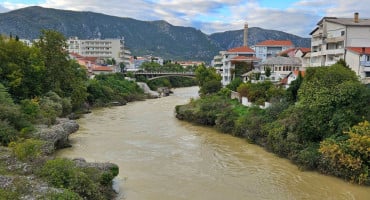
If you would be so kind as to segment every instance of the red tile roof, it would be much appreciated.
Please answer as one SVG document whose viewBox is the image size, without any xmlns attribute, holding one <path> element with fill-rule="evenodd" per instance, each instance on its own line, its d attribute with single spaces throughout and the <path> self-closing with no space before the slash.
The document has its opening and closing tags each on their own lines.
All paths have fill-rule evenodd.
<svg viewBox="0 0 370 200">
<path fill-rule="evenodd" d="M 290 48 L 286 50 L 279 53 L 277 54 L 280 56 L 286 54 L 288 55 L 289 53 L 296 50 L 296 48 Z"/>
<path fill-rule="evenodd" d="M 113 71 L 113 69 L 109 67 L 103 66 L 95 66 L 93 69 L 93 71 Z"/>
<path fill-rule="evenodd" d="M 289 40 L 265 40 L 267 41 L 263 41 L 255 45 L 256 46 L 293 46 L 293 43 Z"/>
<path fill-rule="evenodd" d="M 234 48 L 228 50 L 228 52 L 247 52 L 254 53 L 255 51 L 247 46 L 243 46 Z"/>
<path fill-rule="evenodd" d="M 260 59 L 254 56 L 253 57 L 241 56 L 237 56 L 231 59 L 233 61 L 237 61 L 252 60 L 260 60 Z"/>
<path fill-rule="evenodd" d="M 369 56 L 370 52 L 370 47 L 348 47 L 347 49 L 359 54 L 368 54 Z"/>
<path fill-rule="evenodd" d="M 305 48 L 301 47 L 296 50 L 300 50 L 304 53 L 306 53 L 311 52 L 311 48 Z"/>
</svg>

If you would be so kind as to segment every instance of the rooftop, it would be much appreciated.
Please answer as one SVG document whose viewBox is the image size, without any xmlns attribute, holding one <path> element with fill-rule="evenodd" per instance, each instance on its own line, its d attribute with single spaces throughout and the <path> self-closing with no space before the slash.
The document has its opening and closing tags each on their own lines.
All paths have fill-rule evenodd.
<svg viewBox="0 0 370 200">
<path fill-rule="evenodd" d="M 331 22 L 348 26 L 370 26 L 370 19 L 359 18 L 359 22 L 357 24 L 354 20 L 354 18 L 346 18 L 328 17 L 324 17 L 318 24 L 318 25 L 322 23 L 324 20 L 328 22 Z"/>
<path fill-rule="evenodd" d="M 296 66 L 300 66 L 301 64 L 301 60 L 299 58 L 293 57 L 283 57 L 279 56 L 277 57 L 273 57 L 269 58 L 262 63 L 262 65 L 285 65 Z"/>
<path fill-rule="evenodd" d="M 289 40 L 266 40 L 256 44 L 255 46 L 294 46 L 292 42 Z"/>
<path fill-rule="evenodd" d="M 348 47 L 347 49 L 353 52 L 360 54 L 365 54 L 370 55 L 370 47 Z"/>
<path fill-rule="evenodd" d="M 243 46 L 234 48 L 228 50 L 227 52 L 231 53 L 236 52 L 245 52 L 254 53 L 255 51 L 247 46 Z"/>
</svg>

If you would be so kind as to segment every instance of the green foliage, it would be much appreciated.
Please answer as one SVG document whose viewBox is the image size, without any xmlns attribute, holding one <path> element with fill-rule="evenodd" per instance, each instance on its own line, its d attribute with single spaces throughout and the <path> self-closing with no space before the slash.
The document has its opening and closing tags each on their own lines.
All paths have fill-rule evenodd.
<svg viewBox="0 0 370 200">
<path fill-rule="evenodd" d="M 12 126 L 6 121 L 4 121 L 0 120 L 0 144 L 5 146 L 12 141 L 14 141 L 16 140 L 18 135 L 19 135 L 19 132 Z"/>
<path fill-rule="evenodd" d="M 271 70 L 272 72 L 271 67 L 266 67 L 265 74 L 265 76 L 269 78 L 271 75 Z"/>
<path fill-rule="evenodd" d="M 135 100 L 139 100 L 144 97 L 142 89 L 134 82 L 123 79 L 125 78 L 120 74 L 109 74 L 103 75 L 96 75 L 95 79 L 89 80 L 87 90 L 89 94 L 88 99 L 89 103 L 93 105 L 100 105 L 102 106 L 107 105 L 111 102 L 115 101 L 123 103 Z"/>
<path fill-rule="evenodd" d="M 41 149 L 44 143 L 43 141 L 35 139 L 24 139 L 26 140 L 22 140 L 15 142 L 11 142 L 9 145 L 9 147 L 11 147 L 14 154 L 17 158 L 23 161 L 29 160 L 27 161 L 32 161 L 38 158 L 41 154 Z"/>
<path fill-rule="evenodd" d="M 112 174 L 111 172 L 108 178 L 107 175 L 102 175 L 103 173 L 93 168 L 81 168 L 77 167 L 73 161 L 61 158 L 56 159 L 47 161 L 38 174 L 42 177 L 52 185 L 56 187 L 61 188 L 67 189 L 75 193 L 79 194 L 79 196 L 85 199 L 104 199 L 106 194 L 99 190 L 101 183 L 108 184 L 109 178 L 113 178 Z M 67 195 L 73 195 L 72 193 Z"/>
<path fill-rule="evenodd" d="M 278 99 L 282 97 L 284 93 L 282 89 L 278 88 L 271 83 L 273 82 L 267 81 L 263 81 L 265 82 L 251 83 L 250 82 L 241 84 L 237 89 L 241 96 L 247 97 L 250 102 L 254 102 L 258 104 L 262 104 L 266 101 L 270 101 L 271 99 L 276 98 Z"/>
<path fill-rule="evenodd" d="M 243 82 L 241 78 L 237 77 L 238 78 L 233 79 L 226 87 L 231 90 L 233 91 L 237 91 L 237 89 Z"/>
<path fill-rule="evenodd" d="M 303 78 L 301 73 L 300 70 L 298 76 L 296 80 L 292 81 L 289 87 L 286 92 L 288 101 L 295 102 L 298 100 L 298 91 L 303 81 Z"/>
<path fill-rule="evenodd" d="M 43 199 L 54 200 L 84 200 L 78 194 L 67 189 L 65 189 L 61 192 L 52 192 L 48 194 L 44 197 L 39 199 L 39 200 Z"/>
<path fill-rule="evenodd" d="M 199 65 L 195 72 L 196 76 L 196 80 L 197 80 L 199 86 L 202 87 L 206 82 L 213 81 L 221 81 L 221 77 L 216 71 L 214 68 L 207 68 L 207 67 L 203 65 Z"/>
<path fill-rule="evenodd" d="M 212 80 L 205 82 L 201 88 L 200 87 L 199 93 L 202 95 L 207 95 L 217 93 L 222 87 L 222 85 L 220 81 L 218 80 Z"/>
<path fill-rule="evenodd" d="M 0 200 L 19 200 L 20 198 L 20 194 L 15 191 L 14 191 L 7 189 L 0 188 Z"/>
<path fill-rule="evenodd" d="M 343 133 L 346 139 L 343 139 L 343 137 L 332 138 L 328 138 L 321 142 L 319 151 L 322 155 L 320 170 L 326 173 L 345 178 L 346 179 L 359 184 L 370 184 L 369 170 L 370 168 L 370 124 L 368 121 L 364 121 L 354 126 L 349 131 Z"/>
<path fill-rule="evenodd" d="M 254 69 L 253 63 L 239 62 L 238 61 L 235 65 L 235 69 L 233 70 L 235 78 L 241 78 L 242 75 Z"/>
</svg>

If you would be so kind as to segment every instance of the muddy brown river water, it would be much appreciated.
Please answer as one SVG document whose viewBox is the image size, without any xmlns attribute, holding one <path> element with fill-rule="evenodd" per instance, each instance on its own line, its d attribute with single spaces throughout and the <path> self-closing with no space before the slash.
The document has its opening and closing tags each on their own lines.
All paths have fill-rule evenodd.
<svg viewBox="0 0 370 200">
<path fill-rule="evenodd" d="M 370 200 L 370 187 L 364 187 L 351 184 L 336 178 L 323 175 L 313 172 L 302 172 L 287 160 L 278 157 L 253 144 L 249 144 L 245 140 L 220 133 L 211 128 L 203 127 L 177 120 L 174 116 L 174 109 L 175 105 L 187 103 L 191 97 L 197 96 L 197 87 L 174 89 L 174 94 L 168 97 L 130 103 L 126 106 L 98 109 L 78 120 L 81 129 L 69 137 L 73 147 L 58 151 L 57 156 L 71 158 L 84 157 L 87 161 L 110 162 L 118 164 L 121 172 L 114 182 L 121 189 L 117 199 L 138 200 L 239 200 L 243 199 L 258 200 L 290 200 L 300 199 L 315 200 L 334 200 L 347 199 Z"/>
</svg>

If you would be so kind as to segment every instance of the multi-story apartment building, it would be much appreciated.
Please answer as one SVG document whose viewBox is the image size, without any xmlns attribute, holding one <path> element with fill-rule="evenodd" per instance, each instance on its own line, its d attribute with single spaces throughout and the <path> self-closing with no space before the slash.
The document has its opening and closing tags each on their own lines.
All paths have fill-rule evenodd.
<svg viewBox="0 0 370 200">
<path fill-rule="evenodd" d="M 364 83 L 370 83 L 370 50 L 370 19 L 360 19 L 358 13 L 354 13 L 354 18 L 323 17 L 317 24 L 317 27 L 309 34 L 312 36 L 311 43 L 311 53 L 310 66 L 329 66 L 336 63 L 339 59 L 344 59 L 352 70 L 355 72 Z"/>
<path fill-rule="evenodd" d="M 255 52 L 256 53 L 256 57 L 262 59 L 262 61 L 264 61 L 268 58 L 274 57 L 279 53 L 283 51 L 287 50 L 294 47 L 293 43 L 289 40 L 267 40 L 262 42 L 261 42 L 251 47 Z"/>
<path fill-rule="evenodd" d="M 68 48 L 69 53 L 76 53 L 82 56 L 87 57 L 96 57 L 104 59 L 110 58 L 114 58 L 117 63 L 124 62 L 122 63 L 128 64 L 131 56 L 131 52 L 124 48 L 124 39 L 85 39 L 83 40 L 76 37 L 72 37 L 67 40 Z"/>
<path fill-rule="evenodd" d="M 255 56 L 255 51 L 247 46 L 240 46 L 242 47 L 233 48 L 223 52 L 220 56 L 222 57 L 222 61 L 221 59 L 222 65 L 218 71 L 221 74 L 222 78 L 222 83 L 224 86 L 229 84 L 231 81 L 234 75 L 233 73 L 233 69 L 235 69 L 236 63 L 240 62 L 249 63 L 253 64 L 253 66 L 256 66 L 261 60 Z"/>
<path fill-rule="evenodd" d="M 346 47 L 370 47 L 370 19 L 360 19 L 358 13 L 354 13 L 354 18 L 348 18 L 326 17 L 322 18 L 317 24 L 317 27 L 309 34 L 312 36 L 311 43 L 311 57 L 310 66 L 329 66 L 336 63 L 339 59 L 345 59 L 346 55 Z"/>
</svg>

